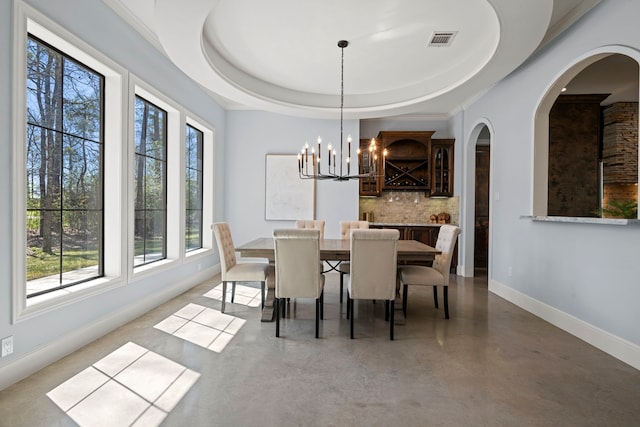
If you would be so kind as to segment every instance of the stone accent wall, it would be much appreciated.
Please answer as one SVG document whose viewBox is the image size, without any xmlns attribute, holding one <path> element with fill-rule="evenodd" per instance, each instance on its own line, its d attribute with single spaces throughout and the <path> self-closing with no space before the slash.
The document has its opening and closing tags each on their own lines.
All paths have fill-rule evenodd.
<svg viewBox="0 0 640 427">
<path fill-rule="evenodd" d="M 555 216 L 586 217 L 596 216 L 600 203 L 599 168 L 601 111 L 600 103 L 607 95 L 560 95 L 549 113 L 549 169 L 548 192 L 548 215 Z"/>
<path fill-rule="evenodd" d="M 622 202 L 632 200 L 638 201 L 638 102 L 618 102 L 605 107 L 603 111 L 603 151 L 602 155 L 603 163 L 603 197 L 602 206 L 607 207 L 613 201 Z"/>
<path fill-rule="evenodd" d="M 603 151 L 602 155 L 603 165 L 603 184 L 634 184 L 638 182 L 638 102 L 618 102 L 606 107 L 603 112 Z"/>
<path fill-rule="evenodd" d="M 604 186 L 603 199 L 603 206 L 607 206 L 611 201 L 637 200 L 638 194 L 638 184 L 607 184 Z"/>
<path fill-rule="evenodd" d="M 451 217 L 451 224 L 459 225 L 459 197 L 441 198 L 431 198 L 427 197 L 421 192 L 397 191 L 383 191 L 382 196 L 378 197 L 361 197 L 359 204 L 360 218 L 363 219 L 364 213 L 367 212 L 373 213 L 373 218 L 372 222 L 381 223 L 393 223 L 416 224 L 429 223 L 431 214 L 439 215 L 438 214 L 446 211 Z"/>
</svg>

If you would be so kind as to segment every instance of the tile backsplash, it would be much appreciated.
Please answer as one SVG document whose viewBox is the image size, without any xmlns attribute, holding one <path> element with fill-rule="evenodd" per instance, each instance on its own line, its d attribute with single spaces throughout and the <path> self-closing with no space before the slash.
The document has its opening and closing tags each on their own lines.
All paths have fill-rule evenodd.
<svg viewBox="0 0 640 427">
<path fill-rule="evenodd" d="M 449 214 L 451 218 L 451 224 L 459 225 L 459 196 L 444 198 L 432 198 L 426 197 L 424 193 L 416 192 L 400 191 L 396 192 L 390 191 L 384 191 L 380 197 L 360 197 L 359 202 L 359 211 L 360 219 L 364 219 L 365 213 L 373 214 L 373 219 L 370 219 L 371 222 L 382 223 L 407 223 L 411 224 L 430 223 L 430 217 L 432 214 L 437 215 L 444 212 Z"/>
</svg>

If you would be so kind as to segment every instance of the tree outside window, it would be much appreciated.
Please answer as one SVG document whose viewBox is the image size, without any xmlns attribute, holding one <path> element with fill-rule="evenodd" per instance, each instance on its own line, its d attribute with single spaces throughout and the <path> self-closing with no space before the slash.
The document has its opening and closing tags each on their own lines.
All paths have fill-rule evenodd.
<svg viewBox="0 0 640 427">
<path fill-rule="evenodd" d="M 26 260 L 27 298 L 38 295 L 102 276 L 103 272 L 103 153 L 104 77 L 33 36 L 29 36 L 27 43 L 27 80 L 26 178 L 27 186 L 26 233 L 27 247 Z"/>
<path fill-rule="evenodd" d="M 167 214 L 167 156 L 167 112 L 139 96 L 135 98 L 135 139 L 134 184 L 134 266 L 138 266 L 161 260 L 166 258 Z"/>
<path fill-rule="evenodd" d="M 186 154 L 185 158 L 186 164 L 186 179 L 185 183 L 186 203 L 185 246 L 187 252 L 202 248 L 203 194 L 203 132 L 187 124 L 186 131 L 185 146 Z"/>
</svg>

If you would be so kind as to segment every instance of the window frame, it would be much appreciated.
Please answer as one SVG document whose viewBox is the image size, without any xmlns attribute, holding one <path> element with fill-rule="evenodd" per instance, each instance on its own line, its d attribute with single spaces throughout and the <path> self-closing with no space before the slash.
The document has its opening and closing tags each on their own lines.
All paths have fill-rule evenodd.
<svg viewBox="0 0 640 427">
<path fill-rule="evenodd" d="M 128 169 L 127 174 L 129 183 L 134 182 L 135 151 L 135 124 L 134 111 L 135 99 L 137 95 L 167 112 L 166 135 L 167 141 L 166 154 L 167 158 L 166 185 L 166 240 L 166 258 L 141 265 L 134 265 L 135 246 L 135 237 L 133 232 L 135 224 L 134 188 L 133 183 L 128 187 L 128 197 L 129 205 L 128 214 L 129 218 L 128 222 L 131 232 L 128 237 L 128 250 L 129 256 L 127 257 L 129 281 L 139 280 L 158 271 L 163 271 L 181 260 L 182 246 L 181 242 L 184 229 L 181 212 L 183 187 L 181 178 L 184 173 L 183 150 L 184 138 L 181 134 L 182 123 L 180 107 L 159 91 L 155 89 L 136 76 L 131 75 L 128 105 L 131 111 L 128 138 Z"/>
<path fill-rule="evenodd" d="M 186 252 L 188 251 L 184 250 L 186 260 L 210 254 L 214 249 L 215 242 L 213 237 L 212 226 L 214 219 L 215 193 L 215 168 L 214 164 L 215 156 L 215 129 L 204 121 L 192 113 L 187 111 L 185 114 L 185 123 L 203 132 L 203 186 L 202 190 L 203 194 L 202 199 L 202 248 Z M 181 163 L 185 164 L 186 160 Z M 205 226 L 209 223 L 209 227 Z"/>
<path fill-rule="evenodd" d="M 184 130 L 185 136 L 185 173 L 183 179 L 185 179 L 185 201 L 184 205 L 185 217 L 185 253 L 201 249 L 203 244 L 203 211 L 204 179 L 203 173 L 204 171 L 204 132 L 186 121 Z M 190 192 L 187 187 L 189 171 L 194 171 L 200 175 L 195 183 L 199 186 L 197 195 L 199 206 L 198 212 L 199 214 L 198 246 L 191 249 L 188 246 L 187 232 L 188 230 L 187 223 L 190 217 L 189 213 L 196 210 L 191 207 L 190 200 Z M 191 130 L 195 131 L 199 137 L 198 143 L 196 160 L 199 160 L 200 165 L 187 167 L 188 153 L 188 149 L 187 133 Z"/>
<path fill-rule="evenodd" d="M 13 284 L 12 319 L 14 323 L 76 300 L 84 298 L 90 294 L 123 284 L 125 265 L 122 256 L 124 252 L 124 218 L 122 214 L 124 183 L 120 168 L 124 159 L 121 143 L 127 133 L 124 124 L 126 120 L 123 101 L 126 96 L 126 71 L 105 56 L 46 17 L 24 3 L 16 3 L 14 10 L 13 84 L 13 141 L 25 141 L 27 121 L 26 112 L 26 69 L 27 41 L 30 34 L 86 67 L 94 70 L 104 76 L 104 110 L 103 114 L 104 146 L 109 148 L 104 150 L 103 201 L 104 205 L 103 276 L 65 288 L 26 299 L 26 255 L 14 255 L 11 274 Z M 12 248 L 14 254 L 26 254 L 26 248 L 26 146 L 22 143 L 13 145 L 12 156 L 13 174 L 12 196 L 13 212 Z"/>
<path fill-rule="evenodd" d="M 162 187 L 161 191 L 165 202 L 163 208 L 164 212 L 163 219 L 163 229 L 162 258 L 154 259 L 149 261 L 145 261 L 141 264 L 135 264 L 136 253 L 135 252 L 135 230 L 136 210 L 135 195 L 137 188 L 134 188 L 134 201 L 133 205 L 134 213 L 134 226 L 133 230 L 134 246 L 134 250 L 132 253 L 134 260 L 134 268 L 140 267 L 146 265 L 166 259 L 167 249 L 167 234 L 168 230 L 167 221 L 167 216 L 168 208 L 167 203 L 168 169 L 169 161 L 167 157 L 168 151 L 169 139 L 168 130 L 169 114 L 166 110 L 136 93 L 134 99 L 134 105 L 132 105 L 132 113 L 131 118 L 134 129 L 133 143 L 134 149 L 132 165 L 134 172 L 137 168 L 138 156 L 143 156 L 135 150 L 137 143 L 135 132 L 135 128 L 137 125 L 137 101 L 139 100 L 163 112 L 165 115 L 162 132 L 164 135 L 162 159 L 154 159 L 164 163 L 165 169 L 162 179 Z M 152 156 L 145 155 L 145 159 L 150 159 Z M 135 177 L 136 173 L 133 172 L 134 179 L 132 183 L 136 182 Z M 147 209 L 145 205 L 145 220 Z M 145 192 L 144 196 L 146 201 L 147 194 Z M 143 256 L 146 260 L 146 251 Z M 146 244 L 146 235 L 145 237 L 145 246 Z"/>
<path fill-rule="evenodd" d="M 30 33 L 27 33 L 27 42 L 31 41 L 50 50 L 61 57 L 63 64 L 67 62 L 72 62 L 92 72 L 96 75 L 100 77 L 100 119 L 99 139 L 98 141 L 88 138 L 82 138 L 89 142 L 98 144 L 100 153 L 99 163 L 98 165 L 100 172 L 99 181 L 100 203 L 100 221 L 99 234 L 100 238 L 98 252 L 98 264 L 97 275 L 91 277 L 78 280 L 67 284 L 61 283 L 54 287 L 26 295 L 27 299 L 73 286 L 102 277 L 103 277 L 104 257 L 104 147 L 104 134 L 105 76 L 87 66 L 83 63 L 70 56 Z M 65 203 L 65 196 L 64 183 L 61 186 L 61 203 L 60 207 L 51 209 L 53 213 L 63 215 L 63 212 L 73 210 L 73 207 L 69 208 Z M 60 236 L 60 252 L 59 269 L 56 274 L 61 282 L 64 272 L 62 266 L 62 261 L 64 254 L 64 240 L 62 234 Z M 59 133 L 63 138 L 66 136 L 76 139 L 81 139 L 80 136 L 70 134 L 64 131 L 65 121 L 60 123 L 61 129 L 49 129 L 55 133 Z M 26 117 L 26 126 L 36 128 L 42 129 L 44 125 L 36 123 L 30 123 L 28 117 Z M 60 158 L 61 162 L 60 169 L 64 175 L 64 154 Z M 64 80 L 59 83 L 63 86 L 63 91 L 62 95 L 64 100 L 64 87 L 65 85 Z M 62 116 L 65 117 L 64 108 L 64 103 L 62 103 Z M 34 210 L 42 212 L 42 207 Z M 64 141 L 60 149 L 64 149 Z M 27 205 L 26 211 L 30 210 Z M 26 283 L 30 283 L 27 279 Z"/>
</svg>

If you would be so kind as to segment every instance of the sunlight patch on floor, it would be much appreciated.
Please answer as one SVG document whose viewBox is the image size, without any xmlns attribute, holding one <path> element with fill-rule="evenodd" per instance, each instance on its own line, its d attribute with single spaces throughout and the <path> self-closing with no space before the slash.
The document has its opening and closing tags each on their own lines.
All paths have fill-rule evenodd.
<svg viewBox="0 0 640 427">
<path fill-rule="evenodd" d="M 183 397 L 198 379 L 200 374 L 134 343 L 129 342 L 86 369 L 50 391 L 47 396 L 80 426 L 158 426 Z"/>
<path fill-rule="evenodd" d="M 222 352 L 226 346 L 240 329 L 246 322 L 246 320 L 222 313 L 220 311 L 191 303 L 154 326 L 156 328 L 177 337 L 218 353 Z"/>
<path fill-rule="evenodd" d="M 261 290 L 253 287 L 237 283 L 234 301 L 234 304 L 239 304 L 251 307 L 261 307 Z M 203 295 L 206 297 L 222 301 L 222 289 L 223 285 L 220 284 L 205 294 Z M 226 301 L 228 304 L 231 300 L 231 290 L 232 286 L 228 283 Z"/>
</svg>

